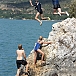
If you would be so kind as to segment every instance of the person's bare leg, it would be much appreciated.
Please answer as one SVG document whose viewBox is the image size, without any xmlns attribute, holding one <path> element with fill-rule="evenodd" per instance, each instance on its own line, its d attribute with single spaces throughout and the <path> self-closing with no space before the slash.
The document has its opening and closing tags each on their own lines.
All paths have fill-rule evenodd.
<svg viewBox="0 0 76 76">
<path fill-rule="evenodd" d="M 35 17 L 35 18 L 38 22 L 42 22 L 41 21 L 38 17 L 40 14 L 38 11 Z"/>
<path fill-rule="evenodd" d="M 34 66 L 36 66 L 36 62 L 37 52 L 34 51 Z"/>
<path fill-rule="evenodd" d="M 48 17 L 44 17 L 42 13 L 40 16 L 42 20 L 50 20 L 50 18 Z"/>
<path fill-rule="evenodd" d="M 17 69 L 17 73 L 16 76 L 19 76 L 20 70 L 21 69 Z"/>
<path fill-rule="evenodd" d="M 38 17 L 40 14 L 38 11 L 35 17 L 35 18 L 39 23 L 40 21 L 40 25 L 42 25 L 42 22 Z"/>
<path fill-rule="evenodd" d="M 26 72 L 28 72 L 28 63 L 26 66 Z"/>
<path fill-rule="evenodd" d="M 42 63 L 44 59 L 44 54 L 40 49 L 37 50 L 41 55 L 42 53 L 41 62 Z"/>
<path fill-rule="evenodd" d="M 62 12 L 60 7 L 59 9 L 58 7 L 58 12 L 61 14 L 66 14 L 66 12 Z"/>
<path fill-rule="evenodd" d="M 41 15 L 40 15 L 42 20 L 46 20 L 47 18 L 48 17 L 44 17 L 42 13 Z"/>
<path fill-rule="evenodd" d="M 56 11 L 56 9 L 53 9 L 53 14 L 58 14 Z"/>
<path fill-rule="evenodd" d="M 62 12 L 60 7 L 59 9 L 58 7 L 58 12 L 61 14 L 67 14 L 65 15 L 69 16 L 69 14 L 66 10 L 66 12 Z"/>
</svg>

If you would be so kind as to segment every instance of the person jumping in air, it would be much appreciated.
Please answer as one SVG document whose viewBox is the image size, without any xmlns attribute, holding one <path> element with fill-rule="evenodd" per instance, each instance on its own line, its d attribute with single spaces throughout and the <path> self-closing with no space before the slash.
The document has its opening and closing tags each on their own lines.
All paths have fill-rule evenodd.
<svg viewBox="0 0 76 76">
<path fill-rule="evenodd" d="M 41 7 L 41 3 L 37 0 L 35 1 L 35 5 L 32 4 L 32 0 L 30 0 L 30 2 L 31 6 L 35 6 L 36 11 L 37 9 L 37 13 L 35 17 L 35 18 L 39 23 L 40 21 L 40 25 L 42 25 L 42 21 L 37 17 L 40 16 L 42 20 L 46 20 L 49 19 L 50 21 L 50 18 L 48 17 L 43 17 L 43 11 Z"/>
<path fill-rule="evenodd" d="M 59 0 L 52 0 L 53 6 L 53 12 L 54 10 L 53 14 L 59 14 L 61 17 L 61 14 L 66 14 L 68 17 L 69 15 L 67 11 L 66 12 L 62 12 L 61 9 L 61 7 L 59 3 Z M 56 12 L 57 11 L 59 12 Z"/>
<path fill-rule="evenodd" d="M 44 52 L 42 52 L 41 47 L 42 44 L 51 44 L 53 42 L 45 42 L 43 41 L 43 37 L 41 35 L 38 40 L 37 41 L 37 42 L 34 47 L 34 66 L 36 66 L 36 61 L 37 63 L 36 59 L 37 57 L 37 53 L 40 53 L 42 55 L 41 60 L 41 64 L 44 63 L 45 63 L 44 58 Z"/>
</svg>

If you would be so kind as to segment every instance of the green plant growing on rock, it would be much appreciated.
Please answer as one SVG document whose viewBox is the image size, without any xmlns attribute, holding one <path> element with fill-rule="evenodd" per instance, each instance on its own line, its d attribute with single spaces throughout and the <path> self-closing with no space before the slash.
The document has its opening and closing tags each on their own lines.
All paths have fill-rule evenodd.
<svg viewBox="0 0 76 76">
<path fill-rule="evenodd" d="M 74 0 L 73 2 L 72 0 L 72 4 L 71 2 L 69 13 L 70 13 L 70 17 L 75 17 L 76 19 L 76 0 Z"/>
</svg>

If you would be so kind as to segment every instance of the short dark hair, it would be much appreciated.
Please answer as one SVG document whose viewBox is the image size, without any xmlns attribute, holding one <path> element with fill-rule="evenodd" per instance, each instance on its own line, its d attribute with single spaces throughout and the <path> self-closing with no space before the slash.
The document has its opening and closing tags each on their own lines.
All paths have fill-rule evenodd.
<svg viewBox="0 0 76 76">
<path fill-rule="evenodd" d="M 40 35 L 39 40 L 42 40 L 44 38 L 41 36 Z"/>
<path fill-rule="evenodd" d="M 22 44 L 19 44 L 18 47 L 19 50 L 23 49 L 22 48 Z"/>
<path fill-rule="evenodd" d="M 38 2 L 38 0 L 35 0 L 35 2 Z"/>
</svg>

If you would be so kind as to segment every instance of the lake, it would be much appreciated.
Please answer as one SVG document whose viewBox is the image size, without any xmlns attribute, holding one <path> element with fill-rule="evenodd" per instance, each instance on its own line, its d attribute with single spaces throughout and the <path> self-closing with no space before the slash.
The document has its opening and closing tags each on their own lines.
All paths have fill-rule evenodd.
<svg viewBox="0 0 76 76">
<path fill-rule="evenodd" d="M 4 19 L 0 19 L 0 76 L 15 76 L 16 72 L 16 61 L 15 63 L 16 59 L 16 51 L 18 48 L 17 49 L 18 44 L 22 44 L 24 49 L 26 53 L 26 56 L 28 56 L 33 48 L 34 47 L 34 43 L 36 42 L 40 35 L 41 35 L 46 38 L 48 37 L 49 33 L 52 29 L 52 24 L 57 23 L 55 22 L 60 22 L 58 21 L 43 21 L 43 23 L 41 27 L 39 24 L 40 23 L 35 20 L 16 20 Z"/>
</svg>

